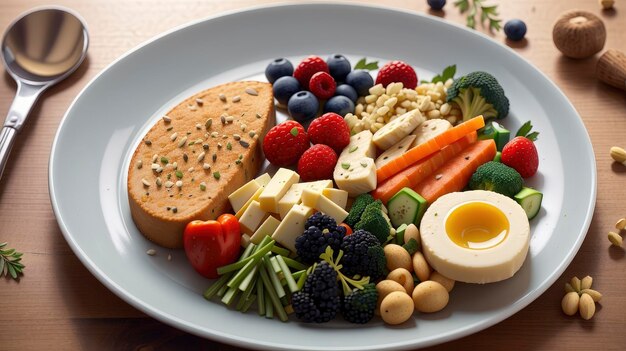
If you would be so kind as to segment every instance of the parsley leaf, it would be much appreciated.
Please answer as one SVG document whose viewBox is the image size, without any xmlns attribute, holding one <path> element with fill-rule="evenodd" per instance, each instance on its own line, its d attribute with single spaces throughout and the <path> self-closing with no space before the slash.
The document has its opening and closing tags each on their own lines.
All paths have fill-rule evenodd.
<svg viewBox="0 0 626 351">
<path fill-rule="evenodd" d="M 360 69 L 369 71 L 378 69 L 378 61 L 374 61 L 367 63 L 366 58 L 362 58 L 362 59 L 358 61 L 356 65 L 354 66 L 354 70 Z"/>
</svg>

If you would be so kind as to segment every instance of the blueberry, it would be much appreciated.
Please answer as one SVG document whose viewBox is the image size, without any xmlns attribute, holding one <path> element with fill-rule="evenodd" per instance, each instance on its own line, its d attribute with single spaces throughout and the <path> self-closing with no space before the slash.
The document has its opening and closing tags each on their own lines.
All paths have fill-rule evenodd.
<svg viewBox="0 0 626 351">
<path fill-rule="evenodd" d="M 519 41 L 523 39 L 526 33 L 527 29 L 526 24 L 522 20 L 516 19 L 507 21 L 504 27 L 504 31 L 509 40 L 515 41 Z"/>
<path fill-rule="evenodd" d="M 336 95 L 327 101 L 324 107 L 324 113 L 333 112 L 345 117 L 346 114 L 354 112 L 355 106 L 353 102 L 348 97 L 340 95 Z"/>
<path fill-rule="evenodd" d="M 345 82 L 350 85 L 355 89 L 359 96 L 364 96 L 369 94 L 369 90 L 374 84 L 373 78 L 368 71 L 362 70 L 354 70 L 347 75 Z"/>
<path fill-rule="evenodd" d="M 340 82 L 344 81 L 346 77 L 351 70 L 351 65 L 348 59 L 344 56 L 340 54 L 333 54 L 326 60 L 329 70 L 330 75 L 336 80 L 334 81 Z"/>
<path fill-rule="evenodd" d="M 277 79 L 273 85 L 273 92 L 274 96 L 280 104 L 285 105 L 287 104 L 292 95 L 302 90 L 302 89 L 297 79 L 291 76 L 286 76 Z"/>
<path fill-rule="evenodd" d="M 274 83 L 278 79 L 285 76 L 290 76 L 293 74 L 294 70 L 292 63 L 288 60 L 284 58 L 277 58 L 268 65 L 265 70 L 265 75 L 267 79 L 270 83 Z"/>
<path fill-rule="evenodd" d="M 348 97 L 351 101 L 352 100 L 355 104 L 358 98 L 358 95 L 355 89 L 351 86 L 347 84 L 342 84 L 336 87 L 335 95 L 339 95 Z"/>
<path fill-rule="evenodd" d="M 290 116 L 295 120 L 302 123 L 314 118 L 316 116 L 319 106 L 318 100 L 311 92 L 307 91 L 300 91 L 293 95 L 289 100 L 287 105 Z"/>
<path fill-rule="evenodd" d="M 445 6 L 446 2 L 446 0 L 427 0 L 428 5 L 434 10 L 440 10 Z"/>
</svg>

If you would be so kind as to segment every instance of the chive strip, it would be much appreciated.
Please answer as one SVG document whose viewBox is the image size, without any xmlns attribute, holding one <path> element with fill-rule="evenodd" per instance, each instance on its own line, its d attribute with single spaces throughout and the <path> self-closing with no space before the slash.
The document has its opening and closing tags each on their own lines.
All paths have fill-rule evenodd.
<svg viewBox="0 0 626 351">
<path fill-rule="evenodd" d="M 282 256 L 276 256 L 276 260 L 280 266 L 281 269 L 288 286 L 289 289 L 292 293 L 298 291 L 298 288 L 296 283 L 290 272 L 289 268 L 286 263 Z"/>
<path fill-rule="evenodd" d="M 242 261 L 242 260 L 247 258 L 253 252 L 257 246 L 255 244 L 251 243 L 249 243 L 242 254 L 238 260 L 238 261 Z"/>
<path fill-rule="evenodd" d="M 241 310 L 239 310 L 243 313 L 247 312 L 249 308 L 250 308 L 252 304 L 256 299 L 257 296 L 253 294 L 247 299 L 246 299 L 244 304 Z"/>
<path fill-rule="evenodd" d="M 278 297 L 282 297 L 285 296 L 285 291 L 280 282 L 280 280 L 277 275 L 271 267 L 271 264 L 268 256 L 263 257 L 263 258 L 265 265 L 266 270 L 272 284 Z"/>
<path fill-rule="evenodd" d="M 247 290 L 254 278 L 254 280 L 255 280 L 257 276 L 258 269 L 258 265 L 262 263 L 258 262 L 257 263 L 250 271 L 243 280 L 239 286 L 239 290 L 243 291 Z"/>
<path fill-rule="evenodd" d="M 299 271 L 292 273 L 292 276 L 294 280 L 298 280 L 302 274 L 306 273 L 306 270 L 299 270 Z"/>
<path fill-rule="evenodd" d="M 272 303 L 275 307 L 281 321 L 287 321 L 288 317 L 282 305 L 276 292 L 272 287 L 272 284 L 268 275 L 265 265 L 260 265 L 259 271 L 264 285 Z"/>
<path fill-rule="evenodd" d="M 297 261 L 288 257 L 284 256 L 285 257 L 282 257 L 286 264 L 291 268 L 298 270 L 304 270 L 308 269 L 309 266 L 308 266 Z"/>
<path fill-rule="evenodd" d="M 259 245 L 257 250 L 251 255 L 244 259 L 231 264 L 220 267 L 217 270 L 218 274 L 223 274 L 237 270 L 241 269 L 245 266 L 251 261 L 262 257 L 268 252 L 269 252 L 274 245 L 274 241 L 270 239 L 270 242 L 263 246 Z"/>
<path fill-rule="evenodd" d="M 209 300 L 217 294 L 219 290 L 223 287 L 233 274 L 226 274 L 224 275 L 223 275 L 218 279 L 210 286 L 206 289 L 203 295 L 205 299 Z"/>
<path fill-rule="evenodd" d="M 270 263 L 272 268 L 275 273 L 279 273 L 281 271 L 281 267 L 280 266 L 278 263 L 276 256 L 272 256 L 269 260 Z"/>
<path fill-rule="evenodd" d="M 225 304 L 229 306 L 231 305 L 237 295 L 238 291 L 239 290 L 235 287 L 236 288 L 229 288 L 223 296 L 221 301 Z"/>
<path fill-rule="evenodd" d="M 284 256 L 289 256 L 289 255 L 291 252 L 287 249 L 276 246 L 275 245 L 272 249 L 272 253 L 273 252 L 279 255 Z"/>
<path fill-rule="evenodd" d="M 217 296 L 222 297 L 223 297 L 227 290 L 228 290 L 228 286 L 225 284 L 218 290 L 217 294 Z"/>
<path fill-rule="evenodd" d="M 246 299 L 244 295 L 241 295 L 239 299 L 237 304 L 235 308 L 237 311 L 241 311 L 246 301 Z"/>
<path fill-rule="evenodd" d="M 267 235 L 268 236 L 264 236 L 261 241 L 260 241 L 258 245 L 261 247 L 265 245 L 271 241 L 272 241 L 271 236 Z"/>
<path fill-rule="evenodd" d="M 300 275 L 300 276 L 297 283 L 298 291 L 302 289 L 306 280 L 307 276 L 307 274 L 305 270 L 304 274 Z"/>
<path fill-rule="evenodd" d="M 257 300 L 258 314 L 261 316 L 265 315 L 265 298 L 264 285 L 262 279 L 258 279 L 256 284 L 257 290 L 257 295 L 258 299 Z"/>
<path fill-rule="evenodd" d="M 248 261 L 247 261 L 246 265 L 242 268 L 228 281 L 227 286 L 230 288 L 237 288 L 242 282 L 246 277 L 251 270 L 256 266 L 260 259 L 261 258 L 254 258 Z"/>
<path fill-rule="evenodd" d="M 243 292 L 243 298 L 244 296 L 247 300 L 252 293 L 252 292 L 255 287 L 256 282 L 258 279 L 258 275 L 255 275 L 252 281 Z"/>
<path fill-rule="evenodd" d="M 267 289 L 265 292 L 266 295 L 265 300 L 266 307 L 265 308 L 265 317 L 271 319 L 273 319 L 274 315 L 273 310 L 273 304 L 269 293 Z"/>
</svg>

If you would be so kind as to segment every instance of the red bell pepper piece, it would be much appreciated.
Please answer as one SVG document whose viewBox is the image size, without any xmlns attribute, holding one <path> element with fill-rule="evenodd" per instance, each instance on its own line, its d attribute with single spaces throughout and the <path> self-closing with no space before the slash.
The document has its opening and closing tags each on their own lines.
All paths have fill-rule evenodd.
<svg viewBox="0 0 626 351">
<path fill-rule="evenodd" d="M 193 268 L 200 274 L 208 278 L 213 279 L 218 277 L 217 268 L 235 261 L 239 256 L 241 241 L 241 236 L 240 225 L 237 218 L 231 214 L 223 214 L 215 220 L 211 220 L 205 221 L 195 220 L 188 223 L 184 231 L 183 237 L 185 253 Z"/>
</svg>

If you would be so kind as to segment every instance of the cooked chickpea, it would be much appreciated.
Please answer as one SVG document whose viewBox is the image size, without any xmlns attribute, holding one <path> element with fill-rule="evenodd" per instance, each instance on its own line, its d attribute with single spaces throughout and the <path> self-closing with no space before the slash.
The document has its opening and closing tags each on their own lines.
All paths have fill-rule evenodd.
<svg viewBox="0 0 626 351">
<path fill-rule="evenodd" d="M 448 292 L 444 286 L 437 282 L 433 281 L 424 281 L 416 286 L 413 292 L 412 296 L 415 308 L 417 310 L 424 313 L 430 313 L 440 311 L 448 304 L 449 298 Z"/>
<path fill-rule="evenodd" d="M 404 234 L 404 243 L 408 243 L 411 239 L 415 239 L 418 243 L 418 245 L 421 241 L 419 230 L 415 224 L 411 223 L 406 228 Z"/>
<path fill-rule="evenodd" d="M 434 271 L 430 276 L 429 279 L 436 282 L 440 283 L 441 285 L 445 287 L 448 292 L 452 291 L 453 288 L 455 284 L 455 280 L 446 277 L 442 275 L 438 272 Z"/>
<path fill-rule="evenodd" d="M 401 292 L 406 293 L 405 288 L 399 283 L 395 281 L 387 279 L 388 280 L 383 280 L 376 284 L 376 289 L 378 293 L 377 307 L 377 311 L 379 311 L 382 300 L 388 295 L 392 292 Z"/>
<path fill-rule="evenodd" d="M 411 257 L 408 252 L 402 246 L 395 244 L 389 244 L 384 246 L 384 251 L 385 255 L 387 264 L 387 268 L 391 271 L 397 268 L 404 268 L 410 271 L 412 268 Z"/>
<path fill-rule="evenodd" d="M 431 273 L 431 269 L 427 262 L 422 253 L 418 251 L 413 256 L 412 261 L 413 269 L 419 279 L 423 282 L 429 279 L 430 273 Z"/>
<path fill-rule="evenodd" d="M 409 319 L 412 315 L 414 310 L 413 301 L 409 295 L 404 292 L 399 292 L 395 291 L 386 296 L 382 301 L 380 308 L 381 317 L 385 323 L 393 325 L 401 324 Z"/>
<path fill-rule="evenodd" d="M 414 287 L 414 282 L 412 274 L 407 269 L 403 268 L 396 268 L 387 275 L 387 279 L 392 280 L 402 285 L 406 292 L 410 295 L 412 294 Z"/>
</svg>

